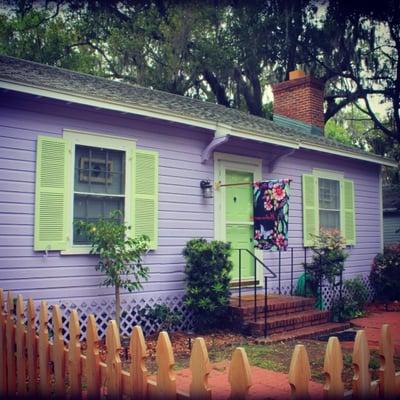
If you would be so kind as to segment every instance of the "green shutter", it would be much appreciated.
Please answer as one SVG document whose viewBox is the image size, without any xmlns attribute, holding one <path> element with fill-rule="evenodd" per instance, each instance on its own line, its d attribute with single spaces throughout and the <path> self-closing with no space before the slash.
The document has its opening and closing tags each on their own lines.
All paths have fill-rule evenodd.
<svg viewBox="0 0 400 400">
<path fill-rule="evenodd" d="M 317 235 L 319 230 L 318 196 L 318 184 L 317 177 L 313 175 L 304 174 L 302 177 L 303 205 L 303 234 L 304 246 L 308 247 L 313 245 L 315 239 L 310 235 Z"/>
<path fill-rule="evenodd" d="M 35 205 L 35 221 L 34 244 L 34 250 L 65 250 L 67 246 L 67 192 L 69 165 L 68 166 L 69 144 L 67 141 L 39 135 L 37 145 L 36 178 Z"/>
<path fill-rule="evenodd" d="M 354 190 L 354 186 L 353 181 L 349 180 L 342 180 L 341 183 L 341 234 L 345 237 L 347 245 L 356 245 L 355 217 L 355 209 Z"/>
<path fill-rule="evenodd" d="M 157 248 L 158 238 L 158 153 L 152 151 L 136 150 L 135 175 L 135 196 L 134 221 L 135 237 L 144 234 L 150 237 L 150 248 L 153 249 Z"/>
</svg>

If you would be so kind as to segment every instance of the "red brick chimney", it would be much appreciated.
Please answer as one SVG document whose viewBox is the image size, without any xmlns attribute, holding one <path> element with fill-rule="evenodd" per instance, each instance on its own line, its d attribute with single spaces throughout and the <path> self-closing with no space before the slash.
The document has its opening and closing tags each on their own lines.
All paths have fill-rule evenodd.
<svg viewBox="0 0 400 400">
<path fill-rule="evenodd" d="M 289 73 L 289 80 L 273 85 L 272 88 L 274 96 L 274 121 L 279 124 L 292 127 L 308 133 L 323 135 L 324 125 L 324 114 L 323 110 L 324 90 L 324 84 L 319 80 L 310 76 L 305 76 L 304 71 L 296 70 Z"/>
</svg>

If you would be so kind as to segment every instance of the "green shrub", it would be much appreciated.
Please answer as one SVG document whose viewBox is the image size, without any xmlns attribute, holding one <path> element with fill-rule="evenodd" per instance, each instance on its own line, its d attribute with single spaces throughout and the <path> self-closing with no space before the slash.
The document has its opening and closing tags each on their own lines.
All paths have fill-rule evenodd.
<svg viewBox="0 0 400 400">
<path fill-rule="evenodd" d="M 363 281 L 361 276 L 357 276 L 356 278 L 349 279 L 344 282 L 344 288 L 346 292 L 345 297 L 352 300 L 355 306 L 355 312 L 364 312 L 368 301 L 368 290 Z"/>
<path fill-rule="evenodd" d="M 400 300 L 400 244 L 385 247 L 384 252 L 377 255 L 374 259 L 370 276 L 370 281 L 374 288 L 377 299 L 385 302 L 389 301 Z"/>
<path fill-rule="evenodd" d="M 342 273 L 344 269 L 344 262 L 348 256 L 345 250 L 345 241 L 338 230 L 332 229 L 321 229 L 319 235 L 312 235 L 314 244 L 312 249 L 313 253 L 311 261 L 303 264 L 306 272 L 301 275 L 297 283 L 295 294 L 301 296 L 309 296 L 318 298 L 314 307 L 322 309 L 323 305 L 322 295 L 320 292 L 320 283 L 326 281 L 333 288 L 339 285 L 338 278 Z"/>
<path fill-rule="evenodd" d="M 321 229 L 319 235 L 314 235 L 314 244 L 313 249 L 314 253 L 311 262 L 305 264 L 306 269 L 311 281 L 315 284 L 311 285 L 316 289 L 320 280 L 326 280 L 332 285 L 335 283 L 336 277 L 342 273 L 344 269 L 344 262 L 348 256 L 344 249 L 345 249 L 345 241 L 338 230 L 329 229 Z"/>
<path fill-rule="evenodd" d="M 346 280 L 343 285 L 344 288 L 342 300 L 338 299 L 334 301 L 331 311 L 333 321 L 345 320 L 360 317 L 365 315 L 365 309 L 368 299 L 368 291 L 361 277 L 356 277 L 351 279 Z"/>
<path fill-rule="evenodd" d="M 157 304 L 152 307 L 148 305 L 144 308 L 140 310 L 140 315 L 147 319 L 151 324 L 156 324 L 159 326 L 159 330 L 165 330 L 170 332 L 176 329 L 182 320 L 182 316 L 181 313 L 170 309 L 168 305 L 164 304 Z"/>
<path fill-rule="evenodd" d="M 193 313 L 195 328 L 199 330 L 218 327 L 226 323 L 225 319 L 230 295 L 230 275 L 233 265 L 229 258 L 231 251 L 231 244 L 218 241 L 214 241 L 208 242 L 202 238 L 190 240 L 187 244 L 183 251 L 186 262 L 185 270 L 187 287 L 186 285 L 185 304 Z"/>
</svg>

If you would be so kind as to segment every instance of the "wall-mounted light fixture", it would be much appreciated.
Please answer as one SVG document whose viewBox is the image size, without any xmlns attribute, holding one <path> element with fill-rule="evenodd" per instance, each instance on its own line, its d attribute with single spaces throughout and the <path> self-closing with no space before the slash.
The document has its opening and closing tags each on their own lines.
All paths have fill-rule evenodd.
<svg viewBox="0 0 400 400">
<path fill-rule="evenodd" d="M 210 180 L 201 180 L 200 183 L 200 188 L 202 189 L 203 197 L 204 198 L 212 198 L 213 196 L 213 189 Z"/>
</svg>

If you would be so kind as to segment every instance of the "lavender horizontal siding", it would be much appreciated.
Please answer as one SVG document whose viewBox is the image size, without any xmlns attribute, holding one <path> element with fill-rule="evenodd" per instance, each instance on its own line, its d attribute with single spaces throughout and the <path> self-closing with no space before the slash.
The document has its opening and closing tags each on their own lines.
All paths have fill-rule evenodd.
<svg viewBox="0 0 400 400">
<path fill-rule="evenodd" d="M 295 247 L 294 254 L 294 273 L 295 281 L 303 270 L 302 262 L 304 261 L 302 216 L 302 191 L 301 187 L 302 175 L 306 173 L 311 173 L 314 168 L 330 170 L 344 173 L 344 178 L 353 180 L 355 189 L 356 225 L 357 244 L 349 250 L 349 257 L 345 265 L 345 278 L 350 278 L 360 274 L 365 275 L 369 274 L 373 258 L 380 250 L 380 235 L 379 196 L 379 167 L 370 163 L 348 159 L 336 156 L 322 155 L 316 152 L 300 150 L 296 152 L 291 156 L 282 159 L 277 162 L 272 172 L 268 172 L 268 160 L 271 156 L 266 147 L 234 139 L 217 149 L 218 151 L 241 155 L 245 155 L 263 159 L 263 179 L 274 178 L 288 178 L 292 179 L 290 194 L 289 229 L 289 247 Z M 290 287 L 290 269 L 291 265 L 290 252 L 282 252 L 281 257 L 282 287 Z M 264 263 L 274 271 L 278 273 L 278 262 L 279 258 L 277 253 L 264 252 Z M 270 278 L 269 283 L 270 287 L 277 286 L 278 281 Z M 312 252 L 308 251 L 308 260 Z"/>
<path fill-rule="evenodd" d="M 99 287 L 102 277 L 94 268 L 95 261 L 92 257 L 81 255 L 61 255 L 56 252 L 47 255 L 33 251 L 35 152 L 37 135 L 61 137 L 64 128 L 110 134 L 136 139 L 138 148 L 159 151 L 159 248 L 144 258 L 150 269 L 150 278 L 138 295 L 146 298 L 182 293 L 184 282 L 182 250 L 188 239 L 201 236 L 212 239 L 214 232 L 213 199 L 203 199 L 199 185 L 200 179 L 213 179 L 213 160 L 205 164 L 200 163 L 201 153 L 212 138 L 213 133 L 200 129 L 114 113 L 90 110 L 32 98 L 5 94 L 0 101 L 0 288 L 12 289 L 25 295 L 52 300 L 77 299 L 112 295 L 112 289 Z M 343 171 L 346 178 L 354 180 L 356 193 L 357 246 L 352 251 L 346 266 L 348 276 L 369 271 L 372 258 L 379 250 L 380 237 L 378 208 L 378 168 L 370 164 L 333 156 L 322 156 L 315 152 L 301 151 L 278 162 L 273 172 L 268 172 L 267 165 L 276 150 L 276 146 L 234 139 L 220 147 L 218 151 L 261 158 L 264 166 L 263 179 L 285 177 L 292 178 L 290 212 L 290 246 L 296 246 L 294 272 L 297 277 L 301 271 L 304 253 L 302 247 L 302 231 L 301 176 L 315 168 Z M 290 253 L 282 254 L 282 283 L 287 285 L 290 278 Z M 278 254 L 264 252 L 264 259 L 266 264 L 277 270 Z"/>
<path fill-rule="evenodd" d="M 183 268 L 182 249 L 187 240 L 200 235 L 211 239 L 213 235 L 213 203 L 202 198 L 198 182 L 202 179 L 212 179 L 213 174 L 212 165 L 199 165 L 201 152 L 211 138 L 213 134 L 183 127 L 154 124 L 146 121 L 113 115 L 104 116 L 100 113 L 71 111 L 67 120 L 56 106 L 47 107 L 49 114 L 44 118 L 36 102 L 21 102 L 15 98 L 15 108 L 9 107 L 10 102 L 2 105 L 0 121 L 0 178 L 1 188 L 0 207 L 0 286 L 6 289 L 11 288 L 28 296 L 51 299 L 76 298 L 87 296 L 110 295 L 113 290 L 99 287 L 101 276 L 95 271 L 93 258 L 86 256 L 61 256 L 57 254 L 44 255 L 32 251 L 34 212 L 35 149 L 38 135 L 60 136 L 65 128 L 112 134 L 136 139 L 138 148 L 157 150 L 160 156 L 159 197 L 159 245 L 158 250 L 144 260 L 151 270 L 149 281 L 143 284 L 144 296 L 163 293 L 175 293 L 183 288 Z"/>
</svg>

